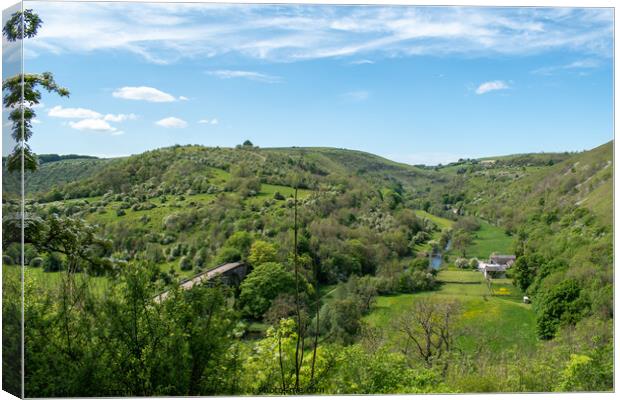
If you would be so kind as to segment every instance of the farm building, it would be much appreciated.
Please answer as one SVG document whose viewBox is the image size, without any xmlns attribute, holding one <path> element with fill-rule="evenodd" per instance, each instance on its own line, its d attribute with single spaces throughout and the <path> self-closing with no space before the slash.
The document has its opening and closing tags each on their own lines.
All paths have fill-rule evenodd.
<svg viewBox="0 0 620 400">
<path fill-rule="evenodd" d="M 489 262 L 479 262 L 478 266 L 478 270 L 484 274 L 485 278 L 487 278 L 491 275 L 501 274 L 505 273 L 506 270 L 511 267 L 514 262 L 516 258 L 514 255 L 498 255 L 494 253 L 490 255 Z"/>
</svg>

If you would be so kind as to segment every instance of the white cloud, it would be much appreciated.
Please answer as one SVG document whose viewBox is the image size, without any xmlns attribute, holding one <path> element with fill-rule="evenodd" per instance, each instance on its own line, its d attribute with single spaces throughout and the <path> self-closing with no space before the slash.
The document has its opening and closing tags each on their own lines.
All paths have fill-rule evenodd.
<svg viewBox="0 0 620 400">
<path fill-rule="evenodd" d="M 71 121 L 68 124 L 71 128 L 82 131 L 88 131 L 105 132 L 114 134 L 118 134 L 123 133 L 118 131 L 118 129 L 113 127 L 107 122 L 102 119 L 96 119 L 90 118 L 88 119 L 83 119 L 79 121 L 75 122 Z"/>
<path fill-rule="evenodd" d="M 133 120 L 138 119 L 136 115 L 132 113 L 128 114 L 107 114 L 102 118 L 106 121 L 115 122 L 122 122 L 128 120 Z"/>
<path fill-rule="evenodd" d="M 371 94 L 367 91 L 363 90 L 358 90 L 356 91 L 352 91 L 344 93 L 340 96 L 347 100 L 355 102 L 361 102 L 367 100 Z"/>
<path fill-rule="evenodd" d="M 184 128 L 188 126 L 187 122 L 181 119 L 174 117 L 167 117 L 156 122 L 157 125 L 167 128 Z"/>
<path fill-rule="evenodd" d="M 125 86 L 127 87 L 122 87 L 116 90 L 112 93 L 114 97 L 131 100 L 138 100 L 150 102 L 173 102 L 177 100 L 174 96 L 155 88 L 144 86 L 135 87 Z"/>
<path fill-rule="evenodd" d="M 184 96 L 179 96 L 178 100 L 183 101 L 187 101 L 190 99 Z"/>
<path fill-rule="evenodd" d="M 613 10 L 588 8 L 498 8 L 349 6 L 345 7 L 296 5 L 275 7 L 267 5 L 225 4 L 67 3 L 42 2 L 37 7 L 45 22 L 45 29 L 27 43 L 32 54 L 106 51 L 112 49 L 133 53 L 152 63 L 167 64 L 190 58 L 211 58 L 219 55 L 230 54 L 276 61 L 288 61 L 345 56 L 364 58 L 403 56 L 414 54 L 485 56 L 492 54 L 529 54 L 550 51 L 565 51 L 578 52 L 610 60 L 613 55 Z"/>
<path fill-rule="evenodd" d="M 264 74 L 252 71 L 234 70 L 214 70 L 212 71 L 207 71 L 207 74 L 215 76 L 220 79 L 224 79 L 241 78 L 260 82 L 269 83 L 278 83 L 283 81 L 281 77 Z"/>
<path fill-rule="evenodd" d="M 365 59 L 359 59 L 361 60 L 356 60 L 351 62 L 351 64 L 356 65 L 373 64 L 375 64 L 375 62 L 371 60 Z"/>
<path fill-rule="evenodd" d="M 55 106 L 48 111 L 48 116 L 53 117 L 59 118 L 80 119 L 87 119 L 85 118 L 96 119 L 101 118 L 101 114 L 93 110 L 82 108 L 64 108 L 61 106 Z"/>
<path fill-rule="evenodd" d="M 495 80 L 497 81 L 491 81 L 485 82 L 479 85 L 475 92 L 477 93 L 475 94 L 481 95 L 492 91 L 509 89 L 509 87 L 505 82 L 500 80 Z"/>
<path fill-rule="evenodd" d="M 202 119 L 198 121 L 198 123 L 203 124 L 208 124 L 215 125 L 219 124 L 219 122 L 217 118 L 214 118 L 210 120 L 208 119 Z"/>
<path fill-rule="evenodd" d="M 539 68 L 530 72 L 534 74 L 549 75 L 564 70 L 572 70 L 593 69 L 597 68 L 601 65 L 601 61 L 591 58 L 581 59 L 567 64 L 550 66 Z"/>
<path fill-rule="evenodd" d="M 36 118 L 34 118 L 30 121 L 34 124 L 41 124 L 42 122 L 42 121 Z"/>
</svg>

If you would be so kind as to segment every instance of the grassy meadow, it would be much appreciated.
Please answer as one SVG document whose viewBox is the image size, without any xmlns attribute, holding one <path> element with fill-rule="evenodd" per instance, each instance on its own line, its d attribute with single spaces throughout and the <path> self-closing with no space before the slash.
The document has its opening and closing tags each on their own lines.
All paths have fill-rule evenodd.
<svg viewBox="0 0 620 400">
<path fill-rule="evenodd" d="M 464 352 L 474 352 L 484 341 L 484 346 L 491 351 L 500 352 L 510 349 L 517 349 L 523 352 L 533 351 L 537 342 L 535 330 L 535 316 L 530 306 L 519 301 L 522 296 L 519 290 L 506 279 L 493 280 L 490 289 L 482 274 L 476 271 L 450 270 L 441 270 L 437 276 L 442 285 L 437 291 L 385 296 L 379 296 L 372 310 L 364 319 L 369 326 L 393 333 L 388 340 L 397 347 L 403 336 L 396 333 L 395 326 L 400 317 L 405 314 L 415 301 L 424 298 L 435 300 L 447 299 L 459 301 L 462 305 L 462 313 L 458 323 L 459 330 L 458 345 Z M 502 294 L 501 288 L 506 289 L 509 294 Z"/>
</svg>

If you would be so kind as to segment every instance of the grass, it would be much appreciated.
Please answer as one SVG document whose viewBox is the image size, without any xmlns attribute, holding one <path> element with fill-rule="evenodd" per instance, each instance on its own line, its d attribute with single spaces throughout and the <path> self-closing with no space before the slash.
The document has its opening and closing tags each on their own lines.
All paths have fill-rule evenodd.
<svg viewBox="0 0 620 400">
<path fill-rule="evenodd" d="M 462 313 L 457 324 L 461 331 L 457 341 L 460 348 L 467 352 L 472 352 L 480 346 L 497 353 L 510 349 L 521 351 L 533 351 L 537 340 L 535 332 L 535 319 L 530 305 L 520 303 L 521 293 L 506 279 L 493 280 L 490 291 L 481 273 L 475 271 L 441 270 L 438 277 L 442 284 L 438 290 L 413 294 L 404 294 L 388 296 L 379 296 L 372 312 L 363 318 L 369 325 L 386 331 L 393 346 L 397 346 L 401 335 L 397 330 L 395 324 L 416 300 L 427 298 L 432 300 L 455 299 L 462 303 Z M 509 295 L 492 294 L 502 287 L 509 291 Z"/>
<path fill-rule="evenodd" d="M 45 290 L 52 290 L 59 285 L 63 276 L 64 272 L 46 272 L 41 268 L 26 267 L 24 272 L 26 281 L 32 284 L 35 288 L 39 288 Z M 105 277 L 98 277 L 89 277 L 88 279 L 92 289 L 96 294 L 103 294 L 110 283 L 109 279 Z M 81 274 L 77 274 L 76 279 L 82 279 L 86 277 Z"/>
<path fill-rule="evenodd" d="M 441 231 L 445 229 L 451 229 L 454 221 L 441 217 L 431 214 L 423 210 L 414 210 L 416 216 L 423 219 L 427 219 L 431 221 L 437 225 L 438 230 L 434 231 L 431 236 L 431 240 L 439 241 L 441 236 Z M 417 252 L 427 252 L 431 250 L 431 245 L 427 242 L 425 243 L 418 244 L 413 248 Z"/>
<path fill-rule="evenodd" d="M 419 217 L 428 219 L 435 223 L 439 228 L 441 230 L 446 229 L 450 229 L 454 223 L 454 221 L 431 214 L 423 210 L 415 210 L 415 214 Z"/>
<path fill-rule="evenodd" d="M 479 259 L 488 259 L 491 253 L 496 252 L 502 254 L 511 254 L 513 250 L 513 243 L 514 239 L 506 234 L 503 229 L 492 225 L 484 221 L 480 220 L 480 229 L 475 232 L 475 238 L 470 246 L 466 250 L 467 257 L 475 257 Z"/>
</svg>

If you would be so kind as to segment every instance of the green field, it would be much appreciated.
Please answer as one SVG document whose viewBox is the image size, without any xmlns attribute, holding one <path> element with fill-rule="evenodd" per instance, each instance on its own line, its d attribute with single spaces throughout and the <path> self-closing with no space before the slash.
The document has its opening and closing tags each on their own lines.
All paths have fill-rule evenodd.
<svg viewBox="0 0 620 400">
<path fill-rule="evenodd" d="M 457 339 L 459 347 L 466 352 L 474 351 L 482 342 L 485 349 L 495 352 L 499 352 L 510 349 L 526 352 L 533 351 L 537 340 L 535 332 L 535 318 L 530 305 L 520 303 L 522 295 L 506 278 L 493 281 L 490 291 L 481 273 L 474 271 L 442 270 L 437 277 L 443 282 L 438 291 L 378 297 L 373 310 L 363 320 L 371 326 L 379 328 L 389 333 L 389 341 L 396 346 L 401 336 L 396 332 L 395 321 L 418 299 L 425 297 L 432 299 L 455 299 L 462 303 L 462 312 L 458 325 L 461 333 Z M 499 291 L 500 287 L 506 290 Z"/>
<path fill-rule="evenodd" d="M 454 221 L 431 214 L 423 210 L 415 210 L 415 214 L 419 217 L 423 219 L 428 219 L 435 223 L 440 230 L 446 229 L 450 229 L 454 223 Z"/>
<path fill-rule="evenodd" d="M 506 234 L 504 230 L 498 227 L 492 225 L 484 221 L 480 220 L 480 229 L 475 232 L 475 238 L 473 242 L 466 250 L 467 257 L 474 257 L 480 259 L 488 259 L 491 253 L 496 252 L 502 254 L 513 254 L 513 243 L 514 239 Z"/>
</svg>

